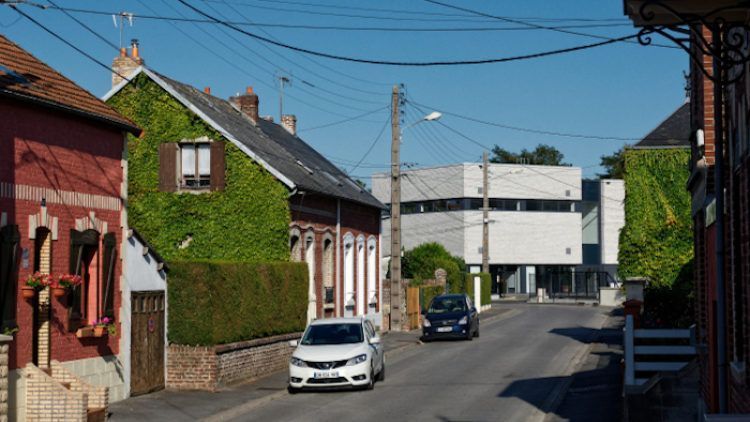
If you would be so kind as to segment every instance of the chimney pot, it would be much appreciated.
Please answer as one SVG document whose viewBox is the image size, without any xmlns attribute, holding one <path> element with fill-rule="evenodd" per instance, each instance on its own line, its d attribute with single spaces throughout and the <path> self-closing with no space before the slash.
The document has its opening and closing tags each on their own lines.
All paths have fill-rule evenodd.
<svg viewBox="0 0 750 422">
<path fill-rule="evenodd" d="M 245 94 L 235 96 L 230 98 L 230 102 L 240 111 L 249 117 L 252 121 L 257 123 L 259 119 L 259 100 L 257 94 L 254 93 L 252 87 L 247 87 Z"/>
<path fill-rule="evenodd" d="M 246 94 L 254 94 L 253 88 L 252 86 L 248 86 L 246 89 Z"/>
<path fill-rule="evenodd" d="M 131 45 L 132 53 L 131 53 L 133 58 L 138 58 L 139 56 L 139 44 L 137 39 L 132 39 L 131 41 Z"/>
<path fill-rule="evenodd" d="M 295 136 L 296 136 L 296 127 L 297 119 L 295 115 L 285 115 L 287 114 L 281 116 L 281 123 L 284 128 L 290 133 Z"/>
<path fill-rule="evenodd" d="M 120 48 L 120 57 L 127 57 L 127 49 L 125 47 L 121 47 L 123 48 Z"/>
<path fill-rule="evenodd" d="M 211 92 L 211 88 L 209 87 L 205 87 L 204 89 L 204 93 L 209 94 L 210 96 Z"/>
<path fill-rule="evenodd" d="M 128 79 L 138 67 L 144 65 L 144 60 L 139 55 L 137 39 L 133 39 L 131 42 L 132 55 L 128 56 L 128 49 L 124 47 L 120 49 L 119 55 L 113 59 L 112 66 L 112 87 L 116 86 L 124 80 L 123 76 Z"/>
</svg>

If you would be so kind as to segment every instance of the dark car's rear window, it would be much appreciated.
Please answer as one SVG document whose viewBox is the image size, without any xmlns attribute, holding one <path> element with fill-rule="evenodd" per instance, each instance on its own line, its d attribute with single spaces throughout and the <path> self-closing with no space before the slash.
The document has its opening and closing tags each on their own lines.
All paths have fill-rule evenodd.
<svg viewBox="0 0 750 422">
<path fill-rule="evenodd" d="M 458 312 L 465 312 L 467 308 L 465 300 L 463 297 L 455 297 L 448 296 L 444 297 L 437 297 L 433 299 L 427 311 L 428 313 L 435 314 Z"/>
</svg>

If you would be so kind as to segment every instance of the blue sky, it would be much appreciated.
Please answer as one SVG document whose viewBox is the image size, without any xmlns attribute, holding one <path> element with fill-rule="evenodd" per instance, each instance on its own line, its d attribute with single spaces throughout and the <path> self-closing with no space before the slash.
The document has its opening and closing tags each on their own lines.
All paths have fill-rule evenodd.
<svg viewBox="0 0 750 422">
<path fill-rule="evenodd" d="M 226 98 L 252 85 L 260 97 L 261 115 L 279 116 L 279 94 L 275 77 L 283 73 L 293 81 L 285 90 L 284 112 L 296 114 L 301 137 L 353 176 L 367 180 L 372 172 L 385 170 L 390 160 L 390 124 L 360 167 L 352 171 L 388 120 L 391 88 L 394 83 L 404 83 L 408 100 L 443 110 L 501 124 L 545 131 L 640 139 L 683 103 L 687 57 L 681 50 L 619 43 L 557 56 L 488 65 L 410 68 L 350 63 L 320 58 L 305 58 L 299 53 L 263 44 L 218 25 L 135 18 L 134 26 L 124 28 L 124 39 L 139 38 L 146 65 L 173 78 L 201 88 L 210 86 L 214 95 Z M 354 31 L 243 26 L 246 30 L 300 47 L 351 57 L 404 61 L 459 60 L 506 57 L 594 43 L 597 39 L 545 30 L 518 30 L 459 32 Z M 191 4 L 211 14 L 233 21 L 266 24 L 360 27 L 417 28 L 508 28 L 522 25 L 474 16 L 422 1 L 268 0 L 187 0 Z M 636 33 L 623 17 L 621 0 L 444 1 L 455 5 L 544 25 L 626 24 L 615 26 L 569 30 L 613 37 Z M 110 74 L 6 7 L 0 7 L 0 32 L 99 97 L 110 89 Z M 543 143 L 559 148 L 569 163 L 583 167 L 585 177 L 599 172 L 599 157 L 619 149 L 626 141 L 595 140 L 528 133 L 479 124 L 445 115 L 441 122 L 488 148 L 496 144 L 513 151 Z M 482 148 L 436 123 L 423 123 L 405 132 L 401 161 L 425 166 L 480 159 Z M 201 18 L 176 0 L 53 0 L 58 6 L 100 11 Z M 110 64 L 117 52 L 59 11 L 20 6 L 26 12 L 101 61 Z M 108 15 L 71 13 L 114 44 L 119 44 L 119 32 Z M 380 109 L 363 118 L 317 130 L 312 128 Z M 407 105 L 404 119 L 408 125 L 422 115 L 413 105 Z"/>
</svg>

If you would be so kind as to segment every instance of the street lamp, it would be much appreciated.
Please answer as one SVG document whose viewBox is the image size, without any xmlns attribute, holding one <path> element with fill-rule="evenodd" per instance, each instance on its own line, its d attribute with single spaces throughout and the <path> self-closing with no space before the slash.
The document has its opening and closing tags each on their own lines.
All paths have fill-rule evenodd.
<svg viewBox="0 0 750 422">
<path fill-rule="evenodd" d="M 410 124 L 404 128 L 400 130 L 399 139 L 401 140 L 403 133 L 408 129 L 420 123 L 427 121 L 427 122 L 436 121 L 442 117 L 442 113 L 435 111 L 433 111 L 420 119 Z"/>
</svg>

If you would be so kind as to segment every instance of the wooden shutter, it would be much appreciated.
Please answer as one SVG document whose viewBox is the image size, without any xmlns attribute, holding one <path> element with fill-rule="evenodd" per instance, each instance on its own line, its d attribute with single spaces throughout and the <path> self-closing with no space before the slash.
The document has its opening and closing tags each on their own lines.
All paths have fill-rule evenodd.
<svg viewBox="0 0 750 422">
<path fill-rule="evenodd" d="M 8 225 L 0 229 L 0 321 L 3 327 L 15 327 L 16 295 L 17 275 L 18 253 L 18 247 L 20 240 L 20 234 L 17 225 Z"/>
<path fill-rule="evenodd" d="M 114 233 L 108 233 L 103 236 L 103 273 L 101 279 L 103 283 L 101 302 L 102 316 L 106 316 L 111 318 L 115 318 L 114 309 L 115 279 L 116 259 L 117 255 L 116 248 L 116 237 Z"/>
<path fill-rule="evenodd" d="M 211 148 L 211 154 L 210 173 L 211 191 L 223 191 L 225 188 L 225 145 L 223 141 L 210 142 Z"/>
<path fill-rule="evenodd" d="M 178 145 L 175 143 L 162 143 L 159 147 L 159 190 L 163 192 L 175 192 L 177 189 L 177 165 Z"/>
</svg>

